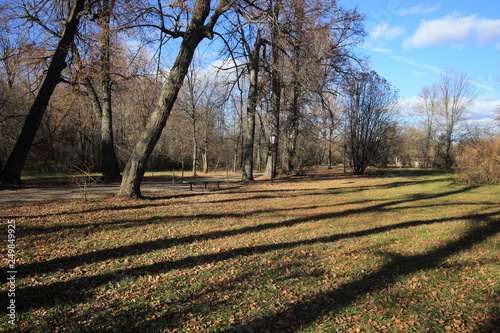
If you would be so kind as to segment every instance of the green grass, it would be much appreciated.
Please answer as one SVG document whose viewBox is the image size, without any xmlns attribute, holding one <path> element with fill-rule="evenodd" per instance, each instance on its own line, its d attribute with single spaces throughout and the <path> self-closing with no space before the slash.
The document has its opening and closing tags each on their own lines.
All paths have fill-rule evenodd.
<svg viewBox="0 0 500 333">
<path fill-rule="evenodd" d="M 436 172 L 388 170 L 375 172 L 365 177 L 349 177 L 333 172 L 300 178 L 250 184 L 237 183 L 226 189 L 173 197 L 166 196 L 137 201 L 109 198 L 102 201 L 72 201 L 25 206 L 2 207 L 2 220 L 15 218 L 17 227 L 17 251 L 16 330 L 22 332 L 330 332 L 490 332 L 498 329 L 500 265 L 500 190 L 498 186 L 472 187 L 453 184 L 452 175 Z M 5 319 L 0 324 L 3 331 L 11 328 Z"/>
</svg>

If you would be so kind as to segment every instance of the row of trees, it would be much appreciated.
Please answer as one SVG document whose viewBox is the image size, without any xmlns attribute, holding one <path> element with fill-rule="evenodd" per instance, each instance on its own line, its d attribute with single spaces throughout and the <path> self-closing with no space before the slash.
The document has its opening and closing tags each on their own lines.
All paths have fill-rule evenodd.
<svg viewBox="0 0 500 333">
<path fill-rule="evenodd" d="M 62 171 L 85 161 L 98 166 L 106 180 L 117 179 L 123 169 L 120 195 L 140 197 L 140 185 L 146 168 L 190 166 L 194 174 L 223 166 L 242 170 L 243 180 L 253 180 L 253 169 L 265 167 L 267 177 L 275 176 L 278 164 L 286 174 L 296 173 L 309 164 L 335 164 L 347 158 L 355 173 L 362 174 L 369 164 L 388 165 L 390 157 L 410 155 L 401 138 L 412 130 L 403 131 L 398 122 L 397 90 L 371 70 L 352 50 L 363 39 L 362 15 L 355 9 L 345 9 L 335 1 L 279 0 L 221 0 L 216 3 L 208 0 L 160 2 L 107 0 L 12 2 L 0 7 L 4 34 L 0 38 L 2 71 L 0 94 L 2 181 L 20 182 L 21 171 L 26 168 Z M 418 145 L 425 160 L 434 149 L 449 168 L 453 163 L 453 152 L 458 126 L 474 96 L 465 76 L 446 74 L 438 85 L 424 89 L 416 111 L 426 125 L 418 131 L 426 143 Z M 278 149 L 271 150 L 269 139 L 272 134 L 278 139 Z M 218 55 L 197 54 L 200 45 Z M 206 61 L 219 64 L 210 68 Z M 209 48 L 206 39 L 214 40 Z"/>
</svg>

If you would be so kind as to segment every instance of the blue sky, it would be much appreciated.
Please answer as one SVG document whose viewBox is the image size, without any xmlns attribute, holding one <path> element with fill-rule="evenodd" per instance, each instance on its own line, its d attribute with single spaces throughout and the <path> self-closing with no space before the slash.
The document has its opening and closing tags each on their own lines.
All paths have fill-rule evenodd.
<svg viewBox="0 0 500 333">
<path fill-rule="evenodd" d="M 357 7 L 366 17 L 364 24 L 368 34 L 364 44 L 359 49 L 359 54 L 368 56 L 372 69 L 388 80 L 399 90 L 401 98 L 409 103 L 419 93 L 422 88 L 439 82 L 440 71 L 452 70 L 469 75 L 471 81 L 477 89 L 478 96 L 474 105 L 470 111 L 470 119 L 487 122 L 495 117 L 495 110 L 500 109 L 500 0 L 462 0 L 434 2 L 407 0 L 386 0 L 382 1 L 370 0 L 341 0 L 340 4 L 347 8 Z"/>
</svg>

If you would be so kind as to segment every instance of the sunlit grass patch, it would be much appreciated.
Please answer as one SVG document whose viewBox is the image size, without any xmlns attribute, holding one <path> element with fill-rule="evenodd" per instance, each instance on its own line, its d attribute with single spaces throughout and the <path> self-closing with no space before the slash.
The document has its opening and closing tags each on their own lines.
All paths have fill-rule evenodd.
<svg viewBox="0 0 500 333">
<path fill-rule="evenodd" d="M 62 331 L 227 332 L 235 331 L 276 332 L 487 332 L 492 330 L 499 306 L 500 194 L 498 187 L 470 187 L 453 184 L 450 174 L 393 171 L 362 177 L 349 178 L 333 172 L 322 176 L 242 185 L 189 197 L 178 196 L 138 201 L 109 198 L 103 201 L 74 201 L 26 206 L 4 207 L 4 219 L 15 218 L 19 233 L 17 242 L 18 276 L 16 297 L 17 331 L 32 332 Z M 5 320 L 0 328 L 9 329 Z"/>
</svg>

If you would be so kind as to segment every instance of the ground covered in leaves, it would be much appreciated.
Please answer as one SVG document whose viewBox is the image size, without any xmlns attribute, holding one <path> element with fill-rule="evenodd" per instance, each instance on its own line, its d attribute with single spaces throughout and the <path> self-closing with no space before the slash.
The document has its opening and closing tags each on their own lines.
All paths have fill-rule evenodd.
<svg viewBox="0 0 500 333">
<path fill-rule="evenodd" d="M 78 200 L 21 206 L 1 206 L 1 219 L 7 236 L 7 221 L 16 220 L 16 325 L 11 327 L 6 316 L 0 323 L 0 329 L 24 332 L 410 332 L 497 332 L 500 303 L 500 188 L 496 186 L 473 187 L 454 184 L 450 174 L 412 170 L 394 170 L 375 172 L 363 177 L 346 176 L 339 172 L 322 170 L 303 177 L 251 183 L 234 183 L 217 190 L 154 197 L 136 201 L 111 198 L 87 201 Z M 2 246 L 2 257 L 7 258 L 7 246 Z M 3 279 L 3 293 L 9 286 Z M 3 272 L 9 271 L 4 259 Z"/>
</svg>

